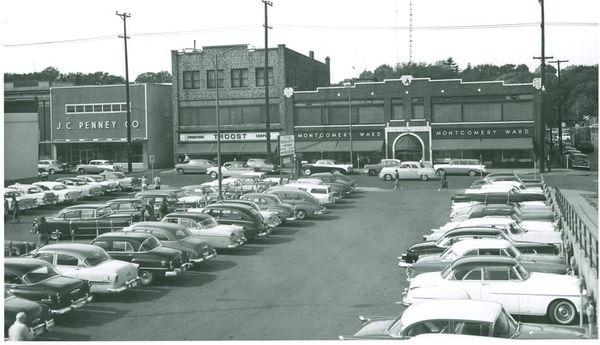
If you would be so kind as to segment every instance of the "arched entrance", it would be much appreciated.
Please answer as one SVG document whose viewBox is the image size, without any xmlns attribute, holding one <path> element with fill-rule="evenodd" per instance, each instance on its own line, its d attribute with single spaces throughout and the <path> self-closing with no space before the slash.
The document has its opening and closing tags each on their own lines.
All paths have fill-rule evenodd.
<svg viewBox="0 0 600 345">
<path fill-rule="evenodd" d="M 406 133 L 401 135 L 395 140 L 393 148 L 393 158 L 398 159 L 402 161 L 417 161 L 424 160 L 425 153 L 424 152 L 424 145 L 421 138 L 414 134 L 410 133 Z"/>
</svg>

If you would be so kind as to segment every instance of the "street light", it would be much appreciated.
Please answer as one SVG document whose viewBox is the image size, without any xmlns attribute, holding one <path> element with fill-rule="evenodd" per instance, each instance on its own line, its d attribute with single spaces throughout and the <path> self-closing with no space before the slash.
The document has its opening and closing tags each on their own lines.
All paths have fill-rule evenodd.
<svg viewBox="0 0 600 345">
<path fill-rule="evenodd" d="M 353 145 L 352 126 L 352 122 L 351 101 L 351 84 L 350 82 L 346 82 L 342 84 L 344 85 L 344 87 L 348 88 L 348 111 L 349 125 L 350 153 L 350 162 L 353 167 Z"/>
<path fill-rule="evenodd" d="M 217 136 L 217 147 L 218 181 L 218 196 L 219 200 L 223 200 L 222 193 L 222 178 L 221 155 L 221 139 L 220 126 L 219 103 L 219 67 L 218 65 L 219 59 L 227 53 L 235 49 L 246 47 L 250 52 L 254 51 L 253 47 L 246 45 L 237 45 L 231 47 L 223 52 L 214 54 L 215 74 L 216 104 L 216 114 Z"/>
</svg>

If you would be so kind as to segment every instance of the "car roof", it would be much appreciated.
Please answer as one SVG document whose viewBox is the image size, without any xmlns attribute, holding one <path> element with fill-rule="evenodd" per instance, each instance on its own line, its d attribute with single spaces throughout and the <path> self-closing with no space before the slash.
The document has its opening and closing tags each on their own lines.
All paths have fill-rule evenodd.
<svg viewBox="0 0 600 345">
<path fill-rule="evenodd" d="M 48 186 L 63 185 L 63 186 L 65 185 L 59 182 L 53 181 L 38 181 L 33 184 L 35 185 L 43 185 Z"/>
<path fill-rule="evenodd" d="M 128 238 L 145 239 L 154 235 L 143 232 L 129 232 L 117 231 L 115 232 L 110 232 L 104 233 L 99 235 L 96 239 L 103 238 Z"/>
<path fill-rule="evenodd" d="M 60 243 L 56 244 L 52 244 L 46 245 L 38 250 L 38 252 L 63 252 L 73 254 L 80 257 L 86 257 L 91 254 L 98 251 L 102 251 L 103 249 L 97 246 L 88 244 L 76 243 Z"/>
<path fill-rule="evenodd" d="M 207 219 L 213 217 L 209 215 L 209 214 L 197 212 L 175 212 L 165 215 L 165 217 L 177 217 L 195 219 L 203 219 L 201 220 Z"/>
<path fill-rule="evenodd" d="M 493 323 L 498 317 L 502 310 L 502 305 L 496 302 L 465 299 L 450 299 L 446 300 L 437 300 L 425 301 L 412 305 L 405 310 L 401 317 L 402 324 L 407 325 L 411 325 L 417 322 L 436 319 L 459 320 L 464 320 L 479 321 Z"/>
<path fill-rule="evenodd" d="M 505 249 L 511 247 L 511 245 L 508 241 L 501 239 L 485 238 L 487 239 L 471 239 L 459 241 L 452 245 L 452 250 L 457 254 L 461 255 L 468 251 L 472 249 Z"/>
<path fill-rule="evenodd" d="M 467 256 L 456 260 L 451 264 L 453 270 L 459 269 L 462 270 L 469 270 L 473 268 L 484 266 L 499 266 L 504 267 L 511 266 L 515 266 L 518 262 L 517 260 L 512 258 L 503 256 L 484 255 L 482 256 Z"/>
<path fill-rule="evenodd" d="M 145 222 L 141 222 L 135 223 L 128 228 L 135 229 L 158 229 L 167 231 L 173 233 L 178 230 L 179 230 L 183 227 L 182 226 L 177 224 L 167 222 L 153 221 L 143 221 Z"/>
<path fill-rule="evenodd" d="M 483 217 L 481 218 L 472 218 L 457 222 L 457 226 L 465 226 L 476 225 L 474 226 L 481 225 L 507 225 L 516 222 L 512 219 L 503 217 Z"/>
<path fill-rule="evenodd" d="M 108 200 L 106 203 L 108 204 L 118 202 L 135 202 L 133 201 L 141 202 L 141 200 L 137 198 L 118 198 L 120 199 L 116 199 Z"/>
<path fill-rule="evenodd" d="M 106 204 L 82 204 L 78 205 L 75 205 L 66 207 L 61 210 L 62 211 L 63 210 L 82 209 L 99 208 L 109 206 Z"/>
<path fill-rule="evenodd" d="M 11 186 L 15 186 L 11 188 L 26 188 L 35 187 L 39 188 L 40 187 L 32 184 L 26 184 L 16 183 Z"/>
<path fill-rule="evenodd" d="M 490 227 L 463 227 L 461 228 L 456 228 L 449 231 L 445 233 L 442 237 L 447 237 L 451 235 L 458 235 L 479 234 L 491 234 L 491 235 L 504 233 L 501 229 Z"/>
<path fill-rule="evenodd" d="M 44 266 L 50 266 L 50 263 L 40 259 L 20 257 L 9 257 L 4 259 L 4 263 L 5 267 L 10 265 L 11 270 L 18 273 L 18 274 L 23 275 L 39 267 Z"/>
</svg>

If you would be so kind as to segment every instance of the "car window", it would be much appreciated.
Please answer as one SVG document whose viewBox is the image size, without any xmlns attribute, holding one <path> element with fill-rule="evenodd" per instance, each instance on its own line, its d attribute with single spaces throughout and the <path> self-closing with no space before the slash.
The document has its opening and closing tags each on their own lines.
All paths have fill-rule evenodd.
<svg viewBox="0 0 600 345">
<path fill-rule="evenodd" d="M 198 227 L 196 223 L 196 222 L 193 221 L 189 219 L 185 219 L 181 218 L 183 219 L 179 219 L 179 224 L 185 227 L 192 228 L 196 228 Z"/>
<path fill-rule="evenodd" d="M 461 279 L 464 280 L 481 280 L 481 270 L 480 268 L 476 268 L 465 274 L 465 276 Z"/>
<path fill-rule="evenodd" d="M 517 272 L 515 268 L 511 268 L 510 270 L 509 268 L 509 280 L 522 280 L 521 278 Z"/>
<path fill-rule="evenodd" d="M 94 218 L 95 213 L 94 210 L 90 209 L 85 209 L 81 210 L 81 216 L 80 214 L 81 219 L 90 219 Z"/>
<path fill-rule="evenodd" d="M 6 284 L 22 284 L 22 282 L 20 278 L 17 274 L 5 270 L 4 276 L 4 280 Z"/>
<path fill-rule="evenodd" d="M 179 229 L 175 232 L 176 237 L 180 240 L 184 239 L 190 236 L 190 234 L 183 230 Z"/>
<path fill-rule="evenodd" d="M 67 187 L 63 185 L 56 185 L 51 188 L 54 190 L 63 190 L 67 189 Z"/>
<path fill-rule="evenodd" d="M 484 268 L 484 280 L 492 280 L 490 281 L 499 280 L 509 280 L 509 276 L 508 269 L 505 267 L 486 267 L 488 268 Z"/>
<path fill-rule="evenodd" d="M 96 241 L 92 242 L 92 244 L 100 247 L 106 250 L 109 250 L 109 243 L 110 242 L 106 241 L 98 240 L 100 241 Z"/>
<path fill-rule="evenodd" d="M 416 336 L 421 334 L 436 333 L 449 333 L 450 326 L 449 321 L 445 320 L 429 320 L 422 322 L 418 323 L 407 328 L 403 335 L 406 337 L 411 337 Z"/>
<path fill-rule="evenodd" d="M 59 218 L 61 218 L 67 220 L 71 220 L 80 219 L 81 211 L 79 210 L 74 210 L 70 211 L 67 211 L 62 214 Z"/>
<path fill-rule="evenodd" d="M 482 255 L 492 255 L 499 256 L 501 251 L 500 249 L 479 249 L 479 254 Z"/>
<path fill-rule="evenodd" d="M 113 251 L 122 252 L 133 252 L 134 250 L 132 246 L 129 242 L 125 241 L 113 241 L 112 248 Z M 97 245 L 99 244 L 95 243 L 93 243 Z"/>
<path fill-rule="evenodd" d="M 489 336 L 491 327 L 489 324 L 485 323 L 474 322 L 458 321 L 454 321 L 454 334 L 458 334 L 480 336 Z"/>
<path fill-rule="evenodd" d="M 135 210 L 135 209 L 131 203 L 121 203 L 123 204 L 119 204 L 118 207 L 119 211 L 130 211 Z"/>
<path fill-rule="evenodd" d="M 47 262 L 52 264 L 53 263 L 53 259 L 54 255 L 51 253 L 38 253 L 35 257 L 38 259 L 43 260 Z"/>
<path fill-rule="evenodd" d="M 152 234 L 157 238 L 162 241 L 170 241 L 169 237 L 165 234 L 157 231 L 152 231 Z"/>
<path fill-rule="evenodd" d="M 170 223 L 174 224 L 178 224 L 179 223 L 180 225 L 182 220 L 183 222 L 183 219 L 173 218 L 165 218 L 161 221 Z"/>
<path fill-rule="evenodd" d="M 327 190 L 326 189 L 322 189 L 317 188 L 313 189 L 312 188 L 312 193 L 319 194 L 327 194 Z"/>
<path fill-rule="evenodd" d="M 464 253 L 463 256 L 476 256 L 478 255 L 478 251 L 477 249 L 474 249 L 470 250 Z"/>
<path fill-rule="evenodd" d="M 237 212 L 229 210 L 222 210 L 222 217 L 223 219 L 234 220 L 241 220 L 242 218 L 242 216 Z"/>
<path fill-rule="evenodd" d="M 113 203 L 109 205 L 110 208 L 116 211 L 117 209 L 118 211 L 119 205 L 120 204 L 115 203 Z"/>
<path fill-rule="evenodd" d="M 75 257 L 70 255 L 64 254 L 58 254 L 57 257 L 56 263 L 57 265 L 70 266 L 77 266 L 78 264 L 78 259 Z"/>
</svg>

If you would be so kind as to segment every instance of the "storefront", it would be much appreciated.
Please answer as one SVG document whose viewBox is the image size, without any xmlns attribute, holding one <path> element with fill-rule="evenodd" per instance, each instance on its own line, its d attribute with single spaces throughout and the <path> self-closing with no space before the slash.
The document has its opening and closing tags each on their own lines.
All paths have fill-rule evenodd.
<svg viewBox="0 0 600 345">
<path fill-rule="evenodd" d="M 127 160 L 127 104 L 125 100 L 125 85 L 109 85 L 107 86 L 86 86 L 58 87 L 50 89 L 51 105 L 51 138 L 53 158 L 73 165 L 86 163 L 93 159 L 106 159 L 125 164 Z M 134 166 L 140 168 L 147 168 L 152 163 L 156 167 L 169 166 L 172 161 L 172 113 L 170 105 L 171 85 L 155 84 L 130 84 L 131 144 Z"/>
<path fill-rule="evenodd" d="M 267 149 L 266 132 L 231 132 L 225 131 L 220 133 L 221 137 L 220 149 L 222 162 L 235 160 L 245 161 L 251 158 L 265 158 Z M 176 158 L 181 162 L 186 154 L 192 158 L 202 158 L 217 161 L 217 132 L 188 132 L 186 133 L 179 133 L 178 148 L 179 152 L 176 153 Z M 279 131 L 270 131 L 271 146 L 270 148 L 273 155 L 277 155 L 277 147 Z"/>
</svg>

